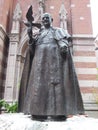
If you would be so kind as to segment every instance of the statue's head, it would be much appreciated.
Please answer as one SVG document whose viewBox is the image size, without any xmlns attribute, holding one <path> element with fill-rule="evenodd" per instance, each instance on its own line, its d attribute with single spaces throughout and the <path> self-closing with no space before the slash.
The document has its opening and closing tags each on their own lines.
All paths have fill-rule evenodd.
<svg viewBox="0 0 98 130">
<path fill-rule="evenodd" d="M 50 27 L 51 23 L 52 23 L 53 19 L 49 13 L 44 13 L 42 17 L 42 22 L 45 27 Z"/>
</svg>

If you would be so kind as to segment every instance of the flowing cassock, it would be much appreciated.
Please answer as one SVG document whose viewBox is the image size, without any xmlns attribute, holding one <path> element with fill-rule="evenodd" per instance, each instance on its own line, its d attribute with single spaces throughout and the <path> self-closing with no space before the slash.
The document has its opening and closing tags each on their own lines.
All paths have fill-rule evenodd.
<svg viewBox="0 0 98 130">
<path fill-rule="evenodd" d="M 70 49 L 69 49 L 67 39 L 69 38 L 69 34 L 66 33 L 63 29 L 57 28 L 52 28 L 52 27 L 49 29 L 42 29 L 38 36 L 38 40 L 36 42 L 35 52 L 34 56 L 31 55 L 29 49 L 26 56 L 26 58 L 23 73 L 20 87 L 19 100 L 19 111 L 24 113 L 27 114 L 43 116 L 44 115 L 53 115 L 51 116 L 67 115 L 65 116 L 79 114 L 84 114 L 83 102 L 82 99 L 76 74 L 71 54 Z M 67 52 L 65 57 L 62 57 L 61 52 L 60 54 L 60 49 L 63 45 L 67 47 Z"/>
</svg>

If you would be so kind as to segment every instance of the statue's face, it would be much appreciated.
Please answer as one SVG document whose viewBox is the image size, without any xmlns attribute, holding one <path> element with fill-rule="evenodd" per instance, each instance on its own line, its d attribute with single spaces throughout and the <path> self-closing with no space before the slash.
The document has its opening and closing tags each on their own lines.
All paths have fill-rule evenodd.
<svg viewBox="0 0 98 130">
<path fill-rule="evenodd" d="M 50 27 L 52 21 L 51 16 L 47 13 L 43 15 L 42 20 L 43 25 L 47 28 Z"/>
</svg>

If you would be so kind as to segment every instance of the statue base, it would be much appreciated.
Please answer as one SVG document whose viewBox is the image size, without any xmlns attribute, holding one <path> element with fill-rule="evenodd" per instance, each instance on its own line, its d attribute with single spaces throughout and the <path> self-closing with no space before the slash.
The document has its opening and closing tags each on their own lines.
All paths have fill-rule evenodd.
<svg viewBox="0 0 98 130">
<path fill-rule="evenodd" d="M 68 118 L 64 121 L 50 121 L 52 120 L 40 121 L 33 120 L 32 121 L 31 116 L 22 114 L 23 113 L 17 113 L 15 114 L 1 114 L 0 117 L 0 130 L 98 130 L 98 119 L 93 118 L 89 117 L 81 116 L 74 116 L 70 118 Z"/>
</svg>

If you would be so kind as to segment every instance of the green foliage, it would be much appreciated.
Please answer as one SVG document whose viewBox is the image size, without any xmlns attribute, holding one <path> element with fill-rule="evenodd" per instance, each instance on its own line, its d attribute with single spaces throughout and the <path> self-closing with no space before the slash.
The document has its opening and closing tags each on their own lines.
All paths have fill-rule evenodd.
<svg viewBox="0 0 98 130">
<path fill-rule="evenodd" d="M 13 113 L 17 112 L 18 104 L 17 102 L 14 102 L 10 104 L 8 103 L 3 99 L 1 99 L 0 102 L 0 107 L 4 109 L 6 109 L 4 110 L 8 113 Z"/>
</svg>

